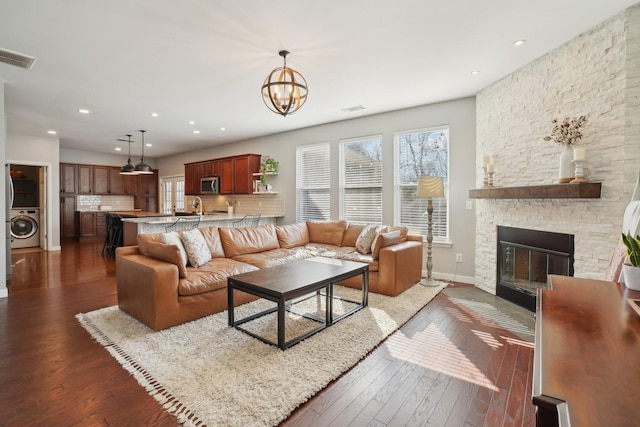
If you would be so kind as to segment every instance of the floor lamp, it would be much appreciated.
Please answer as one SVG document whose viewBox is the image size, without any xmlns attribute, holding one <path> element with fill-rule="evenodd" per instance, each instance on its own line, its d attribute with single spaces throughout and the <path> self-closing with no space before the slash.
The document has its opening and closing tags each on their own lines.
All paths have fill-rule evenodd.
<svg viewBox="0 0 640 427">
<path fill-rule="evenodd" d="M 432 216 L 433 212 L 433 197 L 444 197 L 444 185 L 442 177 L 438 177 L 424 176 L 426 177 L 419 177 L 416 198 L 427 198 L 427 216 L 428 220 L 427 235 L 427 259 L 426 263 L 427 273 L 427 277 L 421 280 L 421 284 L 425 286 L 433 286 L 437 284 L 432 278 L 432 269 L 433 265 L 432 258 L 433 226 L 433 220 Z"/>
</svg>

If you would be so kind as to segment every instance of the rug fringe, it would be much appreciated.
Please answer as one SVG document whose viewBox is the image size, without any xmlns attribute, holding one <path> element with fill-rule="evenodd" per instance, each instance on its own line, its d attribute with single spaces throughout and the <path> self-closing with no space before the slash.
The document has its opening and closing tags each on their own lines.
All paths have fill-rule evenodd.
<svg viewBox="0 0 640 427">
<path fill-rule="evenodd" d="M 132 375 L 136 380 L 154 399 L 160 403 L 164 410 L 176 417 L 178 423 L 186 427 L 205 427 L 204 423 L 184 405 L 168 391 L 144 369 L 140 366 L 124 351 L 105 334 L 83 313 L 80 313 L 75 316 L 83 327 L 88 331 L 92 338 L 104 347 L 124 369 Z"/>
</svg>

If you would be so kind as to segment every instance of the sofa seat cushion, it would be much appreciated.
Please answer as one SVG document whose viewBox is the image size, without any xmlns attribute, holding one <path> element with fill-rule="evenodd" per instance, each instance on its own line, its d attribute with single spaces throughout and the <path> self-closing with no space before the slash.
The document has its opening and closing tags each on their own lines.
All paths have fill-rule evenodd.
<svg viewBox="0 0 640 427">
<path fill-rule="evenodd" d="M 231 258 L 240 255 L 257 253 L 273 249 L 280 248 L 274 224 L 272 224 L 253 227 L 233 228 L 222 227 L 218 229 L 226 257 Z"/>
<path fill-rule="evenodd" d="M 234 260 L 246 263 L 251 264 L 261 269 L 289 263 L 295 261 L 310 258 L 319 255 L 319 252 L 303 247 L 287 249 L 282 248 L 266 251 L 261 253 L 240 255 L 233 258 Z"/>
<path fill-rule="evenodd" d="M 378 272 L 378 261 L 373 259 L 371 254 L 364 255 L 360 253 L 353 247 L 349 247 L 321 244 L 316 244 L 310 243 L 306 248 L 316 252 L 321 256 L 329 258 L 340 259 L 349 261 L 360 262 L 369 264 L 369 271 L 374 272 Z"/>
<path fill-rule="evenodd" d="M 259 269 L 252 265 L 225 258 L 215 258 L 198 268 L 191 267 L 187 267 L 187 277 L 179 280 L 178 289 L 178 294 L 181 296 L 195 295 L 204 293 L 226 287 L 228 276 L 234 275 L 257 270 Z"/>
</svg>

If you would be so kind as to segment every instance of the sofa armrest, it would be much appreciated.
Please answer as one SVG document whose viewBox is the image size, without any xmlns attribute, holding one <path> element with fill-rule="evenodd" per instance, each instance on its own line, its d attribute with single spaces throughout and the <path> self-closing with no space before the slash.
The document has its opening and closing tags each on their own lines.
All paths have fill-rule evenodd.
<svg viewBox="0 0 640 427">
<path fill-rule="evenodd" d="M 167 320 L 175 318 L 179 312 L 178 299 L 178 290 L 179 278 L 178 267 L 174 264 L 138 254 L 137 247 L 131 247 L 137 249 L 121 248 L 116 252 L 116 268 L 118 303 L 119 308 L 155 330 L 165 329 Z"/>
<path fill-rule="evenodd" d="M 406 240 L 408 241 L 399 243 L 380 249 L 379 258 L 379 286 L 390 292 L 383 292 L 388 295 L 395 296 L 401 293 L 421 280 L 422 274 L 422 262 L 423 250 L 421 241 Z"/>
</svg>

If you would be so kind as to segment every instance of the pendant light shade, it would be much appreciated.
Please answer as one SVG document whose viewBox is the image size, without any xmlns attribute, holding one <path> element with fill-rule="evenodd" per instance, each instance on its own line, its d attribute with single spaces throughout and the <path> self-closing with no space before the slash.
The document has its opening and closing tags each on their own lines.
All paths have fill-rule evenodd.
<svg viewBox="0 0 640 427">
<path fill-rule="evenodd" d="M 134 166 L 134 173 L 137 174 L 153 174 L 153 170 L 152 169 L 149 165 L 145 163 L 144 156 L 144 145 L 145 147 L 144 136 L 145 130 L 139 130 L 142 134 L 142 152 L 140 161 L 141 162 Z"/>
<path fill-rule="evenodd" d="M 307 83 L 303 76 L 297 71 L 287 67 L 286 62 L 286 57 L 291 53 L 285 50 L 278 52 L 284 58 L 284 66 L 273 70 L 267 77 L 264 82 L 261 90 L 264 103 L 270 110 L 285 117 L 298 111 L 306 101 L 308 92 Z"/>
<path fill-rule="evenodd" d="M 120 174 L 127 175 L 132 175 L 136 174 L 134 170 L 135 168 L 133 164 L 131 162 L 131 142 L 132 144 L 131 137 L 133 135 L 126 135 L 128 138 L 128 140 L 118 139 L 118 141 L 128 142 L 129 146 L 128 155 L 128 159 L 127 164 L 122 167 L 120 171 Z"/>
</svg>

